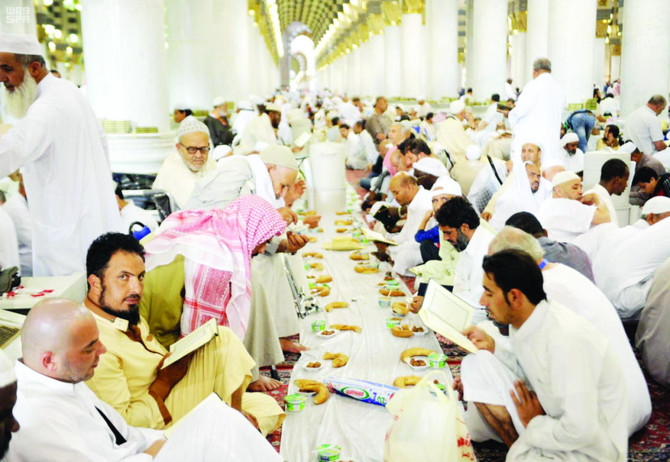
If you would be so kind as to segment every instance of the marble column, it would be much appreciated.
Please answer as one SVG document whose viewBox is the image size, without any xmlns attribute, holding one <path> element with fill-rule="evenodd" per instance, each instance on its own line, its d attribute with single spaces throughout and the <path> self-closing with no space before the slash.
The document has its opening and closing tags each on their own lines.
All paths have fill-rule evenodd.
<svg viewBox="0 0 670 462">
<path fill-rule="evenodd" d="M 567 103 L 582 103 L 591 98 L 594 79 L 593 73 L 594 69 L 593 64 L 595 37 L 595 27 L 597 7 L 597 0 L 550 0 L 549 7 L 549 29 L 548 56 L 552 63 L 552 74 L 565 88 Z"/>
<path fill-rule="evenodd" d="M 670 16 L 670 3 L 666 0 L 628 0 L 623 9 L 622 52 L 621 59 L 621 116 L 624 117 L 638 107 L 646 103 L 653 94 L 660 94 L 668 98 L 670 75 L 670 28 L 667 21 Z M 616 61 L 612 59 L 613 67 Z M 615 74 L 613 70 L 613 79 Z"/>
<path fill-rule="evenodd" d="M 474 0 L 465 0 L 466 12 L 466 28 L 465 32 L 466 36 L 465 51 L 464 73 L 465 78 L 461 86 L 465 89 L 472 86 L 474 54 L 473 53 L 474 46 L 473 44 L 474 40 L 473 35 L 473 24 L 474 20 L 473 13 L 473 6 Z"/>
<path fill-rule="evenodd" d="M 512 85 L 515 87 L 523 88 L 526 77 L 526 71 L 527 61 L 526 57 L 527 41 L 527 33 L 523 32 L 518 32 L 511 37 L 510 71 L 509 76 L 513 81 Z M 501 100 L 506 99 L 504 94 L 501 94 Z"/>
<path fill-rule="evenodd" d="M 400 26 L 391 25 L 385 27 L 384 31 L 385 53 L 385 61 L 384 70 L 385 80 L 384 95 L 388 98 L 397 97 L 402 95 L 402 67 L 404 67 L 401 38 L 401 33 Z"/>
<path fill-rule="evenodd" d="M 548 42 L 549 0 L 533 0 L 528 2 L 527 8 L 527 17 L 526 46 L 525 55 L 526 61 L 523 81 L 512 83 L 522 89 L 525 84 L 532 79 L 533 69 L 532 70 L 533 61 L 541 57 L 547 57 L 548 53 Z"/>
<path fill-rule="evenodd" d="M 459 84 L 458 45 L 458 0 L 426 0 L 426 19 L 427 39 L 426 48 L 427 52 L 426 65 L 426 74 L 427 78 L 426 87 L 426 96 L 431 99 L 438 100 L 443 97 L 448 96 L 453 97 L 457 95 Z"/>
<path fill-rule="evenodd" d="M 422 23 L 422 14 L 419 13 L 403 14 L 401 26 L 402 62 L 400 68 L 401 76 L 401 91 L 402 96 L 410 98 L 425 94 L 425 77 L 424 60 L 425 40 L 424 27 Z"/>
<path fill-rule="evenodd" d="M 594 68 L 593 73 L 594 83 L 600 88 L 602 93 L 602 89 L 605 79 L 605 64 L 606 46 L 604 38 L 596 38 L 594 42 L 594 46 L 593 65 Z"/>
<path fill-rule="evenodd" d="M 346 93 L 351 97 L 359 93 L 360 92 L 361 72 L 362 67 L 361 50 L 359 46 L 355 46 L 349 54 L 349 62 L 350 64 L 348 76 L 348 83 L 346 87 Z"/>
<path fill-rule="evenodd" d="M 188 108 L 209 110 L 213 99 L 216 95 L 214 88 L 214 70 L 212 64 L 212 45 L 219 40 L 218 31 L 214 27 L 213 14 L 214 0 L 168 0 L 166 11 L 167 40 L 168 50 L 169 99 L 171 108 L 180 103 L 186 104 Z"/>
<path fill-rule="evenodd" d="M 368 64 L 369 68 L 369 73 L 370 83 L 368 96 L 375 98 L 378 96 L 383 95 L 385 90 L 384 86 L 385 76 L 384 67 L 386 63 L 385 56 L 385 50 L 384 37 L 381 33 L 371 36 L 368 42 L 370 59 Z"/>
<path fill-rule="evenodd" d="M 163 0 L 82 0 L 81 23 L 86 71 L 87 95 L 98 118 L 116 121 L 129 121 L 133 127 L 157 127 L 159 134 L 130 134 L 108 135 L 108 143 L 113 171 L 148 173 L 157 171 L 164 157 L 169 153 L 174 142 L 174 133 L 169 131 L 168 77 L 163 20 L 164 8 Z"/>
<path fill-rule="evenodd" d="M 473 75 L 467 79 L 472 83 L 474 101 L 487 101 L 493 93 L 503 94 L 506 77 L 507 33 L 507 3 L 496 0 L 473 0 L 473 45 L 468 47 L 468 52 L 472 51 L 473 58 L 472 69 Z"/>
<path fill-rule="evenodd" d="M 248 19 L 247 2 L 239 1 L 217 0 L 218 7 L 215 13 L 215 27 L 218 32 L 219 49 L 217 58 L 213 63 L 216 77 L 215 92 L 221 96 L 228 95 L 234 100 L 247 99 L 254 91 L 250 83 L 251 57 L 259 51 L 251 48 L 250 41 L 251 25 Z"/>
</svg>

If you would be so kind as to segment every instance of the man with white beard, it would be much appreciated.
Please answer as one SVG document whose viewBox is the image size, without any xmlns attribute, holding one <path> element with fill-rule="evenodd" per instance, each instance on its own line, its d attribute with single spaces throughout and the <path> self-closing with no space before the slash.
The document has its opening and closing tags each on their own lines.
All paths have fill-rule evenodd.
<svg viewBox="0 0 670 462">
<path fill-rule="evenodd" d="M 0 138 L 0 177 L 4 177 L 21 167 L 33 225 L 33 275 L 38 276 L 65 275 L 84 270 L 86 252 L 91 242 L 102 233 L 120 229 L 121 221 L 113 193 L 113 186 L 105 137 L 104 133 L 84 95 L 70 82 L 55 77 L 48 72 L 39 42 L 32 37 L 13 34 L 0 34 L 0 82 L 4 83 L 3 101 L 11 115 L 18 120 L 9 132 Z"/>
</svg>

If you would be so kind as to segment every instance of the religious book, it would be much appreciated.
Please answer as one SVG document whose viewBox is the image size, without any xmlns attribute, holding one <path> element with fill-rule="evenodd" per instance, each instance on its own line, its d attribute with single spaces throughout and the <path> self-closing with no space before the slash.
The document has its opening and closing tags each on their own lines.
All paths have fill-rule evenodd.
<svg viewBox="0 0 670 462">
<path fill-rule="evenodd" d="M 217 403 L 222 401 L 221 397 L 215 392 L 211 392 L 208 396 L 170 427 L 164 430 L 164 436 L 168 439 L 172 437 L 175 432 L 177 427 L 184 421 L 186 417 L 200 408 L 209 406 L 213 403 Z"/>
<path fill-rule="evenodd" d="M 461 332 L 472 324 L 472 318 L 476 308 L 461 298 L 446 289 L 433 280 L 430 280 L 419 315 L 425 325 L 437 332 L 471 354 L 479 349 Z"/>
<path fill-rule="evenodd" d="M 391 245 L 398 245 L 398 243 L 392 239 L 388 239 L 380 233 L 364 227 L 362 229 L 364 235 L 369 241 L 385 243 Z"/>
<path fill-rule="evenodd" d="M 165 368 L 200 348 L 206 344 L 219 334 L 216 319 L 212 318 L 205 323 L 193 331 L 170 346 L 169 349 L 170 354 L 164 361 L 161 369 Z"/>
</svg>

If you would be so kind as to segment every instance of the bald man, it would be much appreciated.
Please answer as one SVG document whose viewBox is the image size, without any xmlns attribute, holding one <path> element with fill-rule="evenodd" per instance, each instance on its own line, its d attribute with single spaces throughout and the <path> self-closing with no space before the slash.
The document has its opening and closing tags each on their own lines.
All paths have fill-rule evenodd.
<svg viewBox="0 0 670 462">
<path fill-rule="evenodd" d="M 191 413 L 167 440 L 161 431 L 130 426 L 112 407 L 97 398 L 84 382 L 93 377 L 100 357 L 107 350 L 100 340 L 96 322 L 89 310 L 72 301 L 54 298 L 42 301 L 33 307 L 26 319 L 22 331 L 23 359 L 15 363 L 19 389 L 15 412 L 23 426 L 10 445 L 7 461 L 40 460 L 67 460 L 142 461 L 199 460 L 203 461 L 238 460 L 280 460 L 279 456 L 245 418 L 219 400 L 213 399 Z"/>
</svg>

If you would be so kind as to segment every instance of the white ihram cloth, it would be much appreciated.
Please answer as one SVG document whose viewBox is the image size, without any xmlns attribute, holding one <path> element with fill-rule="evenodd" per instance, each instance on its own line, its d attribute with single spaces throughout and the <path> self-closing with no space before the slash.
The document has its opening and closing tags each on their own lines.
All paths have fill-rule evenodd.
<svg viewBox="0 0 670 462">
<path fill-rule="evenodd" d="M 37 97 L 26 113 L 0 141 L 0 179 L 21 167 L 27 195 L 30 199 L 29 209 L 33 222 L 33 272 L 35 276 L 48 276 L 65 275 L 84 270 L 87 251 L 92 241 L 103 233 L 120 229 L 121 221 L 114 195 L 105 135 L 84 94 L 72 83 L 49 74 L 38 83 Z"/>
<path fill-rule="evenodd" d="M 254 119 L 257 115 L 257 110 L 251 110 L 241 109 L 236 115 L 234 119 L 233 124 L 232 131 L 237 135 L 242 135 L 250 121 Z"/>
<path fill-rule="evenodd" d="M 248 122 L 242 134 L 241 140 L 240 144 L 252 150 L 256 150 L 257 143 L 261 143 L 269 145 L 276 144 L 278 143 L 274 128 L 273 127 L 269 117 L 266 113 L 262 113 Z"/>
<path fill-rule="evenodd" d="M 589 190 L 584 193 L 584 195 L 592 192 L 598 195 L 601 201 L 604 202 L 607 207 L 610 217 L 610 221 L 619 227 L 617 212 L 616 214 L 616 209 L 612 201 L 611 196 L 607 190 L 602 186 L 600 184 L 596 184 Z"/>
<path fill-rule="evenodd" d="M 541 162 L 544 166 L 549 162 L 559 158 L 560 138 L 559 128 L 562 121 L 562 114 L 566 101 L 565 93 L 562 87 L 550 73 L 543 73 L 526 84 L 516 103 L 515 107 L 509 112 L 509 120 L 513 128 L 512 160 L 520 159 L 522 145 L 530 140 L 541 140 L 542 146 L 542 157 Z"/>
<path fill-rule="evenodd" d="M 208 156 L 207 161 L 198 172 L 193 172 L 187 165 L 182 158 L 179 153 L 171 153 L 164 161 L 157 175 L 152 187 L 156 189 L 164 190 L 171 194 L 177 205 L 180 209 L 184 209 L 189 198 L 194 188 L 196 181 L 202 178 L 208 173 L 216 169 L 216 163 L 212 157 Z"/>
<path fill-rule="evenodd" d="M 19 386 L 14 414 L 21 425 L 21 430 L 13 435 L 6 461 L 11 462 L 45 460 L 96 461 L 159 462 L 191 460 L 206 461 L 281 461 L 275 450 L 241 414 L 223 403 L 213 403 L 199 408 L 185 417 L 155 458 L 143 452 L 155 441 L 165 439 L 163 431 L 129 426 L 116 410 L 96 397 L 86 384 L 81 382 L 75 384 L 63 382 L 41 375 L 17 361 L 16 370 Z M 123 444 L 115 445 L 115 436 L 95 407 L 103 413 L 126 440 Z"/>
<path fill-rule="evenodd" d="M 593 270 L 597 285 L 612 302 L 622 319 L 633 318 L 637 316 L 644 305 L 653 280 L 654 271 L 670 256 L 670 219 L 666 218 L 644 229 L 640 229 L 629 226 L 616 231 L 608 236 L 597 256 L 593 261 Z"/>
<path fill-rule="evenodd" d="M 4 209 L 4 207 L 0 207 L 0 269 L 6 269 L 14 266 L 20 269 L 21 265 L 19 255 L 19 249 L 17 236 L 14 224 L 9 214 Z"/>
<path fill-rule="evenodd" d="M 581 149 L 577 148 L 575 154 L 568 153 L 565 149 L 560 149 L 559 154 L 558 160 L 565 169 L 576 173 L 584 171 L 584 153 Z"/>
<path fill-rule="evenodd" d="M 607 340 L 614 351 L 622 371 L 625 371 L 624 378 L 626 384 L 628 408 L 627 413 L 627 420 L 628 436 L 643 427 L 649 419 L 651 414 L 651 403 L 647 384 L 627 337 L 620 319 L 613 305 L 594 283 L 574 269 L 564 265 L 556 263 L 553 267 L 542 271 L 544 282 L 543 286 L 549 300 L 563 305 L 590 322 Z"/>
<path fill-rule="evenodd" d="M 18 243 L 20 265 L 22 276 L 32 276 L 33 257 L 32 256 L 32 238 L 33 230 L 32 221 L 26 200 L 21 194 L 16 193 L 8 197 L 2 207 L 12 219 Z"/>
<path fill-rule="evenodd" d="M 596 209 L 595 205 L 588 206 L 576 200 L 564 198 L 550 198 L 542 203 L 537 217 L 547 232 L 550 239 L 561 242 L 570 242 L 578 236 L 586 232 L 591 228 Z"/>
<path fill-rule="evenodd" d="M 475 306 L 480 306 L 480 300 L 483 293 L 483 289 L 482 285 L 484 272 L 482 267 L 483 259 L 488 253 L 488 248 L 490 243 L 495 236 L 486 226 L 480 223 L 474 233 L 465 250 L 461 252 L 455 269 L 453 293 L 459 296 Z M 473 325 L 486 319 L 486 314 L 484 309 L 480 309 L 473 317 Z"/>
<path fill-rule="evenodd" d="M 627 395 L 622 383 L 624 379 L 615 351 L 593 325 L 563 306 L 554 302 L 541 301 L 530 316 L 518 330 L 511 326 L 509 338 L 496 338 L 495 355 L 483 350 L 464 358 L 461 373 L 465 401 L 505 406 L 511 417 L 519 437 L 509 450 L 506 461 L 531 461 L 546 460 L 577 461 L 597 460 L 624 462 L 627 455 L 627 429 L 626 425 Z M 537 395 L 546 415 L 535 416 L 524 429 L 509 393 L 514 387 L 513 381 L 521 378 Z M 471 405 L 466 413 L 466 421 L 473 440 L 492 431 L 484 423 L 475 406 Z"/>
<path fill-rule="evenodd" d="M 389 252 L 394 262 L 393 270 L 402 275 L 411 275 L 409 269 L 422 263 L 420 244 L 416 242 L 415 235 L 427 212 L 432 210 L 432 193 L 420 186 L 415 196 L 408 206 L 407 211 L 407 219 L 401 231 L 398 234 L 390 236 L 400 245 L 389 247 Z"/>
</svg>

